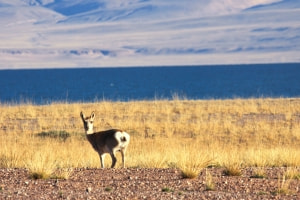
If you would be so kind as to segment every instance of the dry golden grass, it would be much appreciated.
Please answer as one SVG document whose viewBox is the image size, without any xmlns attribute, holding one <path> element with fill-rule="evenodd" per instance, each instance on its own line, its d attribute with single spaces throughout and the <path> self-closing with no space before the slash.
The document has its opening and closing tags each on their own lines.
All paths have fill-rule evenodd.
<svg viewBox="0 0 300 200">
<path fill-rule="evenodd" d="M 56 103 L 40 106 L 28 104 L 14 105 L 0 104 L 0 167 L 26 167 L 33 171 L 41 171 L 52 174 L 59 169 L 67 169 L 77 167 L 100 167 L 100 162 L 97 154 L 85 139 L 81 120 L 79 114 L 81 110 L 87 114 L 96 111 L 95 127 L 97 131 L 112 128 L 121 128 L 131 134 L 131 141 L 127 154 L 127 167 L 176 167 L 190 171 L 198 170 L 209 165 L 223 166 L 229 169 L 233 167 L 237 170 L 246 166 L 300 166 L 300 99 L 283 99 L 244 99 L 222 100 L 185 100 L 175 99 L 170 101 L 166 100 L 122 102 L 111 102 L 107 101 L 92 103 Z M 71 136 L 65 141 L 53 138 L 44 138 L 36 137 L 38 133 L 50 131 L 63 131 L 69 132 Z M 107 168 L 111 161 L 108 155 L 105 161 Z M 118 167 L 120 167 L 120 156 L 118 156 Z"/>
<path fill-rule="evenodd" d="M 206 191 L 216 190 L 215 189 L 215 183 L 213 179 L 213 177 L 210 172 L 209 173 L 206 169 L 206 173 L 205 178 L 206 176 L 205 183 Z"/>
</svg>

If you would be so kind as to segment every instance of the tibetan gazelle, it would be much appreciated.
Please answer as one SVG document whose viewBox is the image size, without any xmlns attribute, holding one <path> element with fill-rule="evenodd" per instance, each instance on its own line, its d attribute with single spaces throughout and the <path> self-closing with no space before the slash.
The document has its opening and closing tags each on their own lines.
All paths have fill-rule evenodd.
<svg viewBox="0 0 300 200">
<path fill-rule="evenodd" d="M 88 140 L 94 149 L 94 150 L 98 152 L 100 158 L 101 166 L 103 169 L 104 167 L 104 160 L 106 153 L 109 153 L 112 159 L 112 163 L 111 167 L 112 169 L 115 165 L 117 160 L 115 156 L 117 151 L 121 151 L 123 167 L 125 167 L 125 153 L 128 145 L 130 141 L 130 135 L 127 133 L 121 130 L 117 129 L 113 129 L 104 131 L 96 132 L 93 131 L 93 122 L 95 117 L 95 113 L 93 111 L 89 117 L 85 117 L 85 116 L 81 111 L 80 115 L 84 125 L 85 133 L 86 131 L 86 136 Z"/>
</svg>

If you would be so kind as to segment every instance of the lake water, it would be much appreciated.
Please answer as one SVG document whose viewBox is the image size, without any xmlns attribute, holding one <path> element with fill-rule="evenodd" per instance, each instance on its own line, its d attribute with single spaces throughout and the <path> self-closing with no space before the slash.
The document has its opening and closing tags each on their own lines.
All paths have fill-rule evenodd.
<svg viewBox="0 0 300 200">
<path fill-rule="evenodd" d="M 265 97 L 300 97 L 300 63 L 296 64 L 264 64 L 242 65 L 206 66 L 160 67 L 112 68 L 93 68 L 71 69 L 50 69 L 28 70 L 0 70 L 0 103 L 17 103 L 30 102 L 36 104 L 45 104 L 58 101 L 77 102 L 90 102 L 102 100 L 122 101 L 139 100 L 170 99 L 177 97 L 191 99 L 217 99 Z"/>
</svg>

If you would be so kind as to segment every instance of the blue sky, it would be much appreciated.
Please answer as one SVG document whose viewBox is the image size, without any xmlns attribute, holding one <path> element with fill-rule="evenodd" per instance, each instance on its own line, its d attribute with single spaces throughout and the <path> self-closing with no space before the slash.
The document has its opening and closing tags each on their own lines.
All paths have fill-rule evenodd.
<svg viewBox="0 0 300 200">
<path fill-rule="evenodd" d="M 188 65 L 200 65 L 293 62 L 300 62 L 300 1 L 290 0 L 191 0 L 187 1 L 177 0 L 127 0 L 121 1 L 101 0 L 0 0 L 0 69 L 27 68 L 94 67 L 139 66 Z"/>
</svg>

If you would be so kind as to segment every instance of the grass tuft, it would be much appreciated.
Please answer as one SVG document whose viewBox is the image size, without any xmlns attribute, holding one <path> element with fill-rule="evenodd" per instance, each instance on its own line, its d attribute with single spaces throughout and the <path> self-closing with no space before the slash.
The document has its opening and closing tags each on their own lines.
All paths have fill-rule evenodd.
<svg viewBox="0 0 300 200">
<path fill-rule="evenodd" d="M 201 170 L 208 166 L 212 161 L 214 159 L 211 159 L 209 155 L 202 155 L 198 152 L 200 151 L 194 150 L 198 148 L 191 145 L 191 149 L 190 150 L 185 148 L 180 152 L 183 157 L 176 165 L 180 170 L 183 178 L 189 179 L 193 179 L 198 177 Z"/>
<path fill-rule="evenodd" d="M 266 178 L 266 176 L 262 174 L 255 174 L 249 177 L 252 178 L 262 179 Z"/>
<path fill-rule="evenodd" d="M 163 189 L 162 187 L 162 192 L 168 192 L 166 193 L 173 192 L 174 192 L 174 190 L 168 187 L 164 187 Z"/>
<path fill-rule="evenodd" d="M 255 169 L 254 173 L 251 177 L 250 175 L 250 178 L 257 178 L 262 179 L 267 177 L 263 168 L 258 168 L 256 169 Z"/>
<path fill-rule="evenodd" d="M 29 177 L 32 179 L 36 180 L 39 179 L 46 179 L 50 178 L 50 174 L 48 174 L 44 172 L 31 172 Z"/>
<path fill-rule="evenodd" d="M 278 178 L 278 185 L 277 183 L 278 187 L 277 190 L 276 190 L 272 192 L 270 192 L 274 195 L 290 194 L 292 193 L 290 189 L 289 188 L 290 184 L 290 180 L 286 180 L 286 176 L 283 176 L 282 179 L 279 173 Z"/>
<path fill-rule="evenodd" d="M 242 174 L 242 172 L 239 164 L 234 164 L 234 163 L 228 166 L 225 166 L 225 168 L 223 172 L 224 175 L 227 176 L 241 176 Z"/>
<path fill-rule="evenodd" d="M 69 178 L 72 174 L 73 173 L 73 169 L 71 168 L 64 168 L 62 169 L 58 169 L 52 174 L 50 178 L 53 179 L 65 179 L 65 180 Z"/>
<path fill-rule="evenodd" d="M 183 169 L 181 169 L 181 173 L 183 178 L 188 179 L 192 179 L 197 178 L 199 174 L 199 170 L 196 168 L 190 167 L 186 167 Z"/>
<path fill-rule="evenodd" d="M 285 173 L 286 178 L 289 179 L 293 179 L 300 180 L 300 173 L 298 169 L 294 167 L 291 167 L 287 169 Z"/>
<path fill-rule="evenodd" d="M 106 187 L 104 190 L 107 192 L 111 192 L 113 189 L 110 187 Z"/>
<path fill-rule="evenodd" d="M 215 189 L 215 184 L 212 176 L 211 173 L 209 173 L 206 169 L 206 176 L 205 185 L 206 189 L 204 190 L 209 191 L 214 191 Z"/>
</svg>

